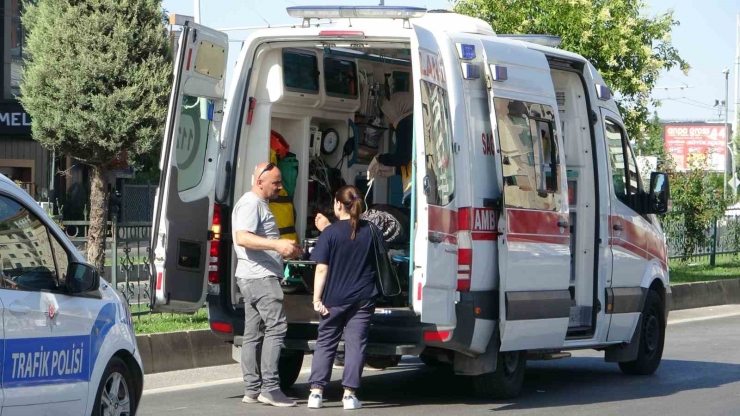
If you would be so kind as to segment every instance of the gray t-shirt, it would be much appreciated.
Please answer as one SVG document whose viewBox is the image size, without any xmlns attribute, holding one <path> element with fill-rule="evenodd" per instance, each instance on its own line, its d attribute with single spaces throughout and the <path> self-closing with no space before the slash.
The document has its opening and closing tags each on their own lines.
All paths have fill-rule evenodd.
<svg viewBox="0 0 740 416">
<path fill-rule="evenodd" d="M 234 208 L 232 215 L 232 233 L 233 241 L 236 241 L 236 231 L 246 231 L 262 237 L 273 239 L 279 239 L 279 231 L 275 218 L 271 212 L 267 201 L 250 191 L 242 196 Z M 283 258 L 279 253 L 273 250 L 253 250 L 234 244 L 238 261 L 235 276 L 239 279 L 254 279 L 275 276 L 279 277 L 283 276 Z"/>
</svg>

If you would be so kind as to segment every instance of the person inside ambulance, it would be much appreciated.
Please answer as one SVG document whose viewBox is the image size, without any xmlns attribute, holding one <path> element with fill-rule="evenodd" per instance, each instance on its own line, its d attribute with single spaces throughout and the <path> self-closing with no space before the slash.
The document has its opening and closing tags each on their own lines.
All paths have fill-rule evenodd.
<svg viewBox="0 0 740 416">
<path fill-rule="evenodd" d="M 386 170 L 381 167 L 391 167 L 396 168 L 396 173 L 400 173 L 402 177 L 403 195 L 404 204 L 406 205 L 411 192 L 411 168 L 413 141 L 413 94 L 409 92 L 396 92 L 381 103 L 381 110 L 387 119 L 394 135 L 395 152 L 377 155 L 371 163 L 368 170 L 371 178 L 377 175 L 381 177 Z"/>
</svg>

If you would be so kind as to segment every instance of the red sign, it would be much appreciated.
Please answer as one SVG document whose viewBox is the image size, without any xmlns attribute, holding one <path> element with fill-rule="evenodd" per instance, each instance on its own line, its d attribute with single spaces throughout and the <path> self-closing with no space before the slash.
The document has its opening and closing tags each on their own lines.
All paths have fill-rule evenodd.
<svg viewBox="0 0 740 416">
<path fill-rule="evenodd" d="M 701 160 L 706 154 L 708 170 L 724 171 L 726 154 L 726 131 L 724 125 L 670 125 L 664 125 L 665 149 L 671 155 L 676 165 L 676 170 L 689 170 L 697 159 Z"/>
</svg>

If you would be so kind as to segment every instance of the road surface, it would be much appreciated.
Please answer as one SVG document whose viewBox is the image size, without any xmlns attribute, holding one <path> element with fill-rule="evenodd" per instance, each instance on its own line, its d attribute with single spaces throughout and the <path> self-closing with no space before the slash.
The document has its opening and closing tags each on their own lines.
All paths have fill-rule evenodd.
<svg viewBox="0 0 740 416">
<path fill-rule="evenodd" d="M 736 415 L 740 413 L 740 305 L 671 313 L 662 365 L 654 376 L 638 377 L 622 375 L 616 364 L 604 363 L 602 353 L 591 351 L 575 352 L 573 358 L 548 362 L 538 361 L 529 362 L 522 394 L 515 400 L 500 401 L 472 399 L 470 380 L 452 375 L 450 371 L 429 369 L 416 359 L 405 358 L 399 367 L 384 371 L 363 373 L 363 388 L 357 393 L 367 412 L 386 415 L 488 415 L 492 412 L 504 412 L 508 415 L 621 415 L 629 414 L 652 415 Z M 238 366 L 226 366 L 147 376 L 145 390 L 139 414 L 160 416 L 213 415 L 272 415 L 317 413 L 306 408 L 308 368 L 304 370 L 295 386 L 285 393 L 299 400 L 298 409 L 279 409 L 259 404 L 247 405 L 240 402 L 243 393 Z M 332 382 L 325 393 L 325 407 L 320 414 L 342 414 L 340 375 L 334 374 Z"/>
</svg>

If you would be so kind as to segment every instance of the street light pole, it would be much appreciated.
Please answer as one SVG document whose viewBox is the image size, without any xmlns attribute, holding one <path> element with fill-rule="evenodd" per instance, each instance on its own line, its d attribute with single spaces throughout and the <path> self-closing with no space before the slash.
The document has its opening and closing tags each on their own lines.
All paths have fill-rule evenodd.
<svg viewBox="0 0 740 416">
<path fill-rule="evenodd" d="M 194 0 L 194 21 L 195 23 L 200 24 L 200 0 Z"/>
<path fill-rule="evenodd" d="M 724 122 L 725 128 L 725 134 L 726 146 L 729 150 L 730 131 L 728 125 L 729 84 L 729 68 L 726 68 L 722 71 L 725 75 L 726 92 L 725 105 L 725 118 Z M 737 187 L 734 180 L 736 172 L 735 171 L 735 160 L 734 154 L 737 152 L 732 152 L 730 161 L 731 159 L 732 178 L 733 184 L 732 188 L 733 192 L 733 197 L 736 198 L 737 196 Z M 726 178 L 726 174 L 727 170 L 725 166 L 725 182 L 727 182 Z M 736 149 L 734 141 L 733 142 L 733 149 Z"/>
</svg>

